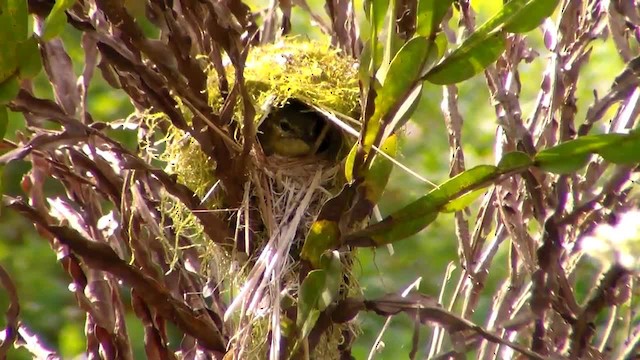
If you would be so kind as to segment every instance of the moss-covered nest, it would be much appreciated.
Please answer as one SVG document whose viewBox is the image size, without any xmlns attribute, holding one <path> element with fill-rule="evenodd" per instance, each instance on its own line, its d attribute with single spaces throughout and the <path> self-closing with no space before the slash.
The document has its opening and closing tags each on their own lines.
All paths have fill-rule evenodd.
<svg viewBox="0 0 640 360">
<path fill-rule="evenodd" d="M 299 283 L 299 265 L 295 261 L 309 228 L 318 214 L 322 205 L 340 186 L 340 158 L 321 161 L 313 158 L 288 158 L 277 155 L 268 156 L 266 163 L 260 151 L 252 151 L 253 162 L 245 189 L 245 201 L 240 209 L 218 209 L 217 192 L 213 169 L 217 165 L 202 152 L 198 143 L 179 129 L 171 128 L 163 142 L 164 150 L 159 157 L 167 163 L 166 170 L 201 197 L 212 211 L 225 211 L 224 217 L 237 225 L 236 235 L 241 234 L 251 221 L 261 221 L 263 230 L 256 237 L 260 243 L 253 245 L 254 253 L 238 257 L 237 249 L 220 249 L 205 237 L 197 221 L 181 203 L 168 197 L 164 205 L 173 225 L 182 236 L 189 236 L 200 248 L 204 263 L 212 264 L 210 268 L 201 270 L 203 275 L 223 280 L 229 300 L 234 299 L 227 314 L 240 335 L 231 347 L 244 349 L 234 355 L 246 358 L 263 358 L 266 335 L 273 331 L 273 313 L 284 296 L 295 296 Z M 245 85 L 256 111 L 255 124 L 259 124 L 273 112 L 293 101 L 299 102 L 356 118 L 360 115 L 359 90 L 356 63 L 325 44 L 294 39 L 289 39 L 278 43 L 255 48 L 248 54 L 244 71 Z M 223 103 L 218 84 L 218 75 L 211 66 L 208 75 L 209 104 L 218 111 Z M 326 346 L 317 346 L 316 350 L 324 358 L 332 358 L 332 353 L 337 354 L 336 342 L 340 342 L 342 330 L 336 329 L 326 340 Z M 235 121 L 242 124 L 243 111 L 239 104 L 233 111 Z M 243 144 L 242 131 L 227 135 L 239 144 Z M 166 241 L 167 249 L 177 255 L 180 249 L 170 241 Z M 278 164 L 286 163 L 293 166 L 277 168 L 263 166 L 268 162 Z M 227 75 L 229 85 L 234 85 L 233 70 L 229 65 Z M 357 292 L 353 284 L 345 285 L 345 293 Z M 192 116 L 185 106 L 180 106 L 186 119 Z M 255 208 L 260 215 L 247 219 Z M 259 268 L 270 268 L 270 273 L 259 272 Z M 350 263 L 350 256 L 346 255 L 343 262 Z"/>
</svg>

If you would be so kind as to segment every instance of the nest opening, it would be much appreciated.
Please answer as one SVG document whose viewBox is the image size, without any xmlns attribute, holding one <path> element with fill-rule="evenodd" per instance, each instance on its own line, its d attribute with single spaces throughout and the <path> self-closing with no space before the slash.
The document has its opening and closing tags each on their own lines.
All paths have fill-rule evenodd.
<svg viewBox="0 0 640 360">
<path fill-rule="evenodd" d="M 264 154 L 268 156 L 277 155 L 287 158 L 313 158 L 317 160 L 329 160 L 337 163 L 345 154 L 346 141 L 342 132 L 334 123 L 302 101 L 294 98 L 288 100 L 284 105 L 271 111 L 258 126 L 257 138 L 262 147 Z"/>
</svg>

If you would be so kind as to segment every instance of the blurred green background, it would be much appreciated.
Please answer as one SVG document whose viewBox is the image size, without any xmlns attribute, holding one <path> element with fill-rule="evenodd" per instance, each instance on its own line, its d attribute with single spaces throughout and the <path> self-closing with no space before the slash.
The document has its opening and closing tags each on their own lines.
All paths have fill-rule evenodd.
<svg viewBox="0 0 640 360">
<path fill-rule="evenodd" d="M 37 235 L 31 224 L 8 210 L 0 213 L 0 262 L 8 271 L 16 283 L 21 303 L 21 319 L 45 344 L 65 358 L 72 358 L 82 353 L 85 347 L 83 313 L 77 310 L 73 293 L 68 289 L 69 280 L 46 241 Z M 453 227 L 453 215 L 441 215 L 436 222 L 419 234 L 395 245 L 393 256 L 386 248 L 359 251 L 354 269 L 366 297 L 371 298 L 387 293 L 401 291 L 421 277 L 420 291 L 435 297 L 439 294 L 447 267 L 451 264 L 457 266 L 457 242 Z M 434 183 L 440 183 L 448 177 L 450 157 L 446 130 L 440 108 L 442 90 L 438 87 L 426 85 L 419 106 L 404 133 L 400 161 Z M 493 143 L 496 130 L 496 119 L 483 76 L 481 75 L 459 85 L 459 106 L 464 119 L 463 142 L 467 167 L 494 163 Z M 592 58 L 580 78 L 586 82 L 578 83 L 578 120 L 584 114 L 593 97 L 593 90 L 603 93 L 623 66 L 610 41 L 594 42 Z M 107 122 L 124 118 L 134 110 L 124 93 L 110 89 L 97 72 L 88 99 L 89 110 L 96 120 Z M 521 65 L 522 97 L 523 119 L 528 117 L 534 106 L 543 72 L 550 55 L 542 46 L 540 31 L 535 31 L 527 36 L 530 46 L 540 54 L 532 63 Z M 431 187 L 396 168 L 380 206 L 383 215 L 399 208 L 429 191 Z M 378 352 L 377 359 L 405 358 L 410 351 L 413 322 L 403 314 L 394 318 L 382 339 L 384 345 Z M 353 356 L 365 360 L 385 320 L 373 314 L 361 314 L 358 319 L 362 332 L 353 349 Z M 504 244 L 494 263 L 489 281 L 484 289 L 481 309 L 474 314 L 474 322 L 483 323 L 486 319 L 486 312 L 507 264 L 507 248 Z M 16 196 L 24 195 L 20 187 L 21 177 L 30 168 L 27 162 L 14 162 L 5 168 L 2 181 L 5 193 Z M 69 26 L 62 37 L 79 75 L 82 69 L 83 54 L 80 45 L 80 34 Z M 293 33 L 314 39 L 322 38 L 320 31 L 312 25 L 307 15 L 297 7 L 293 9 Z M 127 326 L 138 358 L 144 358 L 142 329 L 138 320 L 131 314 Z M 478 23 L 497 11 L 502 1 L 479 1 L 473 7 L 478 13 Z M 53 98 L 46 79 L 42 73 L 34 83 L 37 97 Z M 24 129 L 24 120 L 20 114 L 11 114 L 8 135 Z M 135 134 L 121 132 L 117 136 L 131 147 L 135 146 Z M 11 359 L 30 359 L 30 355 L 25 350 L 17 350 L 10 354 Z M 311 8 L 320 14 L 324 2 L 310 1 Z M 0 309 L 7 309 L 6 295 L 0 291 Z M 477 209 L 471 206 L 469 219 L 472 225 Z M 430 329 L 421 331 L 421 345 L 430 333 Z M 58 193 L 59 189 L 51 188 L 51 194 Z M 455 30 L 456 13 L 451 24 Z M 359 10 L 363 7 L 358 2 L 355 9 Z M 459 273 L 457 269 L 452 279 Z"/>
</svg>

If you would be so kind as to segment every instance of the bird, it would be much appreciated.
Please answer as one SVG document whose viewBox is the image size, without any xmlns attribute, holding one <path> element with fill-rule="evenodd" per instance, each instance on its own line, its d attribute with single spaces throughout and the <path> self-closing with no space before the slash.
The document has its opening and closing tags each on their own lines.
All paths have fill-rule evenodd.
<svg viewBox="0 0 640 360">
<path fill-rule="evenodd" d="M 269 114 L 258 129 L 258 139 L 266 156 L 274 155 L 274 154 L 286 157 L 302 157 L 316 154 L 323 150 L 325 141 L 327 137 L 327 122 L 317 113 L 301 102 L 292 100 L 287 103 L 282 107 Z"/>
</svg>

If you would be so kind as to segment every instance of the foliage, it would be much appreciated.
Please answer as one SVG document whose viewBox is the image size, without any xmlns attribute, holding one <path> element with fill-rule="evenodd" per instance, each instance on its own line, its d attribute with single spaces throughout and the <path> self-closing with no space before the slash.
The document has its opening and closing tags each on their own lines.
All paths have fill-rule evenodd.
<svg viewBox="0 0 640 360">
<path fill-rule="evenodd" d="M 241 2 L 179 1 L 170 8 L 162 2 L 58 1 L 0 1 L 0 131 L 3 135 L 3 220 L 9 229 L 35 224 L 36 233 L 6 234 L 0 250 L 0 282 L 6 295 L 5 335 L 0 355 L 25 356 L 10 349 L 14 344 L 37 356 L 79 351 L 78 338 L 84 337 L 86 354 L 109 358 L 184 358 L 204 354 L 217 358 L 289 358 L 368 357 L 393 358 L 403 345 L 410 358 L 446 358 L 463 354 L 477 358 L 514 357 L 624 358 L 638 352 L 637 288 L 638 228 L 637 168 L 640 162 L 638 44 L 632 35 L 640 29 L 637 1 L 612 3 L 547 0 L 511 0 L 480 14 L 481 26 L 469 1 L 367 1 L 355 12 L 352 2 L 328 1 L 325 15 L 317 4 L 274 2 L 270 8 L 250 7 Z M 276 108 L 298 99 L 336 130 L 357 140 L 345 159 L 271 159 L 263 154 L 256 137 L 258 122 L 268 120 L 273 94 Z M 70 326 L 44 326 L 66 322 L 55 313 L 63 305 L 41 302 L 49 314 L 30 309 L 24 299 L 39 279 L 19 270 L 41 253 L 49 270 L 55 256 L 71 283 L 73 319 L 86 321 L 84 334 Z M 309 25 L 312 20 L 336 49 L 326 52 L 313 41 L 281 42 L 281 36 Z M 610 47 L 603 59 L 621 61 L 619 72 L 593 74 L 601 39 Z M 116 115 L 97 106 L 103 96 L 130 100 L 135 110 L 122 103 Z M 384 350 L 382 320 L 402 319 Z M 428 165 L 437 175 L 437 185 L 419 175 Z M 47 270 L 52 284 L 66 278 Z M 495 165 L 489 165 L 488 147 L 493 145 Z M 60 285 L 44 292 L 64 296 Z M 475 99 L 484 92 L 491 103 Z M 584 254 L 598 260 L 599 270 Z M 433 104 L 440 91 L 440 109 Z M 590 100 L 592 86 L 600 91 Z"/>
</svg>

